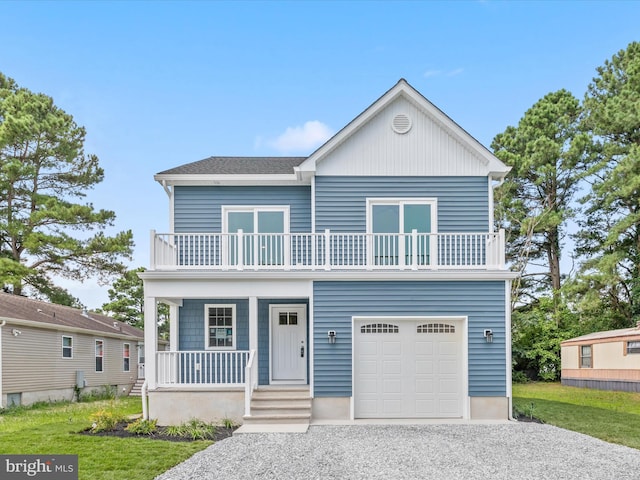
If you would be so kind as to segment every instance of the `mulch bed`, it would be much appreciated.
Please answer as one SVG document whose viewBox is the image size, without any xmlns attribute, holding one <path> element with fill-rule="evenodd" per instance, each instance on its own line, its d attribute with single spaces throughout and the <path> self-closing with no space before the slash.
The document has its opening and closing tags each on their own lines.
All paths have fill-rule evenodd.
<svg viewBox="0 0 640 480">
<path fill-rule="evenodd" d="M 169 436 L 165 433 L 163 427 L 158 427 L 158 431 L 150 435 L 143 435 L 135 434 L 126 430 L 128 422 L 119 422 L 113 431 L 105 431 L 96 433 L 91 431 L 91 427 L 78 433 L 93 436 L 107 436 L 125 438 L 143 438 L 179 442 L 184 442 L 195 441 L 190 437 Z M 216 426 L 216 432 L 213 438 L 207 439 L 216 442 L 220 441 L 232 436 L 234 430 L 239 427 L 228 428 L 221 426 Z"/>
</svg>

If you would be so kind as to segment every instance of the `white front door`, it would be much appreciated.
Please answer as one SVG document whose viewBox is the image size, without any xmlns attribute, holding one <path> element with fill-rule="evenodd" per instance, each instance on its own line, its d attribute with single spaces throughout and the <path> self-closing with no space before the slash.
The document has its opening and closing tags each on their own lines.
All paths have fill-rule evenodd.
<svg viewBox="0 0 640 480">
<path fill-rule="evenodd" d="M 271 356 L 270 368 L 271 376 L 271 383 L 307 384 L 307 359 L 308 355 L 307 336 L 306 305 L 272 305 L 270 310 Z"/>
</svg>

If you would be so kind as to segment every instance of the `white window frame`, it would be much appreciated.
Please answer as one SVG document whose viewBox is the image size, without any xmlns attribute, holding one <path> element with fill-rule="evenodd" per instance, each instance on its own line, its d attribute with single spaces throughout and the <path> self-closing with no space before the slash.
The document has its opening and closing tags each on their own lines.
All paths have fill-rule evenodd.
<svg viewBox="0 0 640 480">
<path fill-rule="evenodd" d="M 204 346 L 205 350 L 212 350 L 216 351 L 221 350 L 237 350 L 237 321 L 236 304 L 205 304 L 204 309 L 204 327 L 205 333 Z M 232 308 L 232 346 L 211 346 L 209 343 L 210 339 L 209 332 L 209 325 L 208 320 L 210 308 Z"/>
<path fill-rule="evenodd" d="M 400 211 L 406 205 L 426 205 L 430 206 L 430 220 L 431 228 L 429 233 L 433 234 L 437 233 L 438 220 L 437 215 L 437 198 L 427 197 L 391 197 L 387 198 L 366 198 L 366 232 L 368 238 L 372 238 L 373 233 L 373 206 L 380 205 L 391 205 L 398 206 Z M 429 244 L 429 254 L 432 264 L 434 266 L 437 259 L 437 240 L 433 239 Z M 399 234 L 411 235 L 404 232 L 404 215 L 400 215 L 399 222 Z M 399 251 L 398 256 L 404 261 L 405 255 L 404 248 L 404 242 L 399 242 Z M 370 250 L 367 257 L 371 259 L 373 255 Z M 407 266 L 403 264 L 399 266 Z"/>
<path fill-rule="evenodd" d="M 130 372 L 131 370 L 131 344 L 127 342 L 123 343 L 123 357 L 122 355 L 123 361 L 123 372 Z M 125 359 L 128 359 L 128 368 L 125 369 Z M 125 355 L 125 353 L 128 353 L 128 356 Z M 129 348 L 125 348 L 125 346 L 127 347 Z"/>
<path fill-rule="evenodd" d="M 285 266 L 290 264 L 290 206 L 286 205 L 221 205 L 221 228 L 223 234 L 236 233 L 228 231 L 228 217 L 229 213 L 243 212 L 253 214 L 253 233 L 249 234 L 259 234 L 258 229 L 258 212 L 283 212 L 283 232 L 284 240 L 283 244 L 284 252 L 284 256 L 283 261 Z M 224 235 L 222 241 L 223 252 L 225 252 L 223 259 L 223 264 L 228 261 L 227 253 L 230 248 L 229 237 Z M 243 232 L 245 235 L 247 232 Z"/>
<path fill-rule="evenodd" d="M 62 335 L 62 341 L 61 339 L 62 345 L 62 358 L 65 360 L 73 359 L 73 337 L 68 335 Z M 65 337 L 66 338 L 70 339 L 70 344 L 69 346 L 65 346 L 64 341 Z M 67 357 L 64 354 L 65 349 L 69 349 L 71 353 L 71 355 Z"/>
<path fill-rule="evenodd" d="M 222 233 L 228 233 L 228 214 L 238 212 L 253 213 L 254 217 L 254 233 L 257 233 L 258 219 L 257 212 L 283 212 L 284 219 L 283 224 L 284 234 L 288 234 L 290 226 L 290 206 L 286 205 L 268 205 L 262 206 L 240 205 L 224 205 L 220 208 L 222 209 Z"/>
<path fill-rule="evenodd" d="M 94 339 L 94 351 L 95 359 L 100 358 L 102 359 L 101 365 L 102 369 L 100 370 L 97 369 L 97 365 L 95 362 L 94 365 L 95 373 L 104 373 L 105 369 L 105 351 L 106 347 L 105 342 L 103 339 Z M 100 342 L 102 346 L 102 355 L 98 355 L 97 352 L 97 348 L 98 342 Z"/>
</svg>

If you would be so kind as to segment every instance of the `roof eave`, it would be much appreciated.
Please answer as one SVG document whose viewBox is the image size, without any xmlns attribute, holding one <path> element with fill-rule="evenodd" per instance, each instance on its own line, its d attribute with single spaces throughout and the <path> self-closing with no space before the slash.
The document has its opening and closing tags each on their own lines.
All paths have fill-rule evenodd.
<svg viewBox="0 0 640 480">
<path fill-rule="evenodd" d="M 186 186 L 203 185 L 281 185 L 305 183 L 304 179 L 300 178 L 296 172 L 292 174 L 158 174 L 154 175 L 154 179 L 162 185 L 182 185 Z"/>
</svg>

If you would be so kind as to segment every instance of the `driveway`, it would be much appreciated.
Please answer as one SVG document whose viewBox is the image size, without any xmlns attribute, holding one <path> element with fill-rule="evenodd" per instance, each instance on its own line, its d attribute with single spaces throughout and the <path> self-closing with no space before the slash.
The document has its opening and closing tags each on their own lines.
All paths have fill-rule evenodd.
<svg viewBox="0 0 640 480">
<path fill-rule="evenodd" d="M 157 478 L 162 480 L 259 479 L 297 480 L 310 479 L 432 479 L 437 480 L 510 479 L 568 479 L 619 480 L 640 478 L 640 450 L 607 443 L 588 436 L 547 425 L 513 422 L 501 424 L 374 425 L 312 426 L 306 434 L 252 434 L 238 435 L 215 444 Z"/>
</svg>

